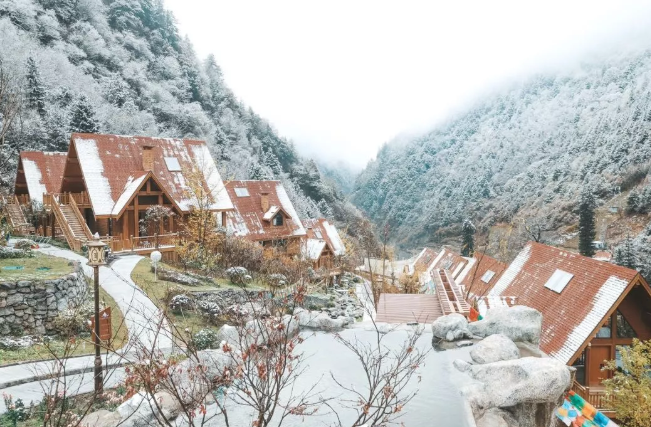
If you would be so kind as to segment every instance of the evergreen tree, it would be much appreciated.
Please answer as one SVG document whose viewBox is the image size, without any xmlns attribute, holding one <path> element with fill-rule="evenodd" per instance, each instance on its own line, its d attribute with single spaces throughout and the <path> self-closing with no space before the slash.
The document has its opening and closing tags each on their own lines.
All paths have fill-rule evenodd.
<svg viewBox="0 0 651 427">
<path fill-rule="evenodd" d="M 630 268 L 636 268 L 636 265 L 632 239 L 628 236 L 615 250 L 614 258 L 616 264 Z"/>
<path fill-rule="evenodd" d="M 70 132 L 96 133 L 99 132 L 99 124 L 95 117 L 95 113 L 92 106 L 86 96 L 82 95 L 73 106 L 72 109 L 70 124 Z"/>
<path fill-rule="evenodd" d="M 27 95 L 28 105 L 36 110 L 41 116 L 45 116 L 45 104 L 46 90 L 42 83 L 41 77 L 35 60 L 30 56 L 27 61 Z"/>
<path fill-rule="evenodd" d="M 595 254 L 593 243 L 596 237 L 595 218 L 595 210 L 596 204 L 593 193 L 588 189 L 584 189 L 581 195 L 581 199 L 579 205 L 579 252 L 585 256 L 591 257 Z"/>
<path fill-rule="evenodd" d="M 461 255 L 467 257 L 473 256 L 474 252 L 474 236 L 476 229 L 472 222 L 469 219 L 465 219 L 462 226 L 462 240 Z"/>
<path fill-rule="evenodd" d="M 634 213 L 638 211 L 639 201 L 639 195 L 637 191 L 636 190 L 632 190 L 629 194 L 629 195 L 627 199 L 627 207 L 626 209 L 628 213 Z"/>
<path fill-rule="evenodd" d="M 254 180 L 267 180 L 271 179 L 260 164 L 254 161 L 249 165 L 248 172 L 249 179 Z"/>
</svg>

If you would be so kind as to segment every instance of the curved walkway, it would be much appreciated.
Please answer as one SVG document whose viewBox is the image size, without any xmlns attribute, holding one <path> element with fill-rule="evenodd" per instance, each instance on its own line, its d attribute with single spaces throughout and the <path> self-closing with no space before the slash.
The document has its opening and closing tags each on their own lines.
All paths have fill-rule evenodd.
<svg viewBox="0 0 651 427">
<path fill-rule="evenodd" d="M 128 342 L 118 353 L 103 356 L 104 367 L 115 367 L 128 362 L 131 357 L 136 356 L 135 348 L 153 349 L 168 352 L 172 347 L 171 334 L 167 322 L 163 320 L 157 307 L 131 279 L 131 272 L 142 257 L 135 255 L 121 256 L 109 266 L 100 267 L 100 285 L 116 302 L 124 316 L 129 336 Z M 42 361 L 4 367 L 0 367 L 0 391 L 9 390 L 15 399 L 20 398 L 28 402 L 32 400 L 36 389 L 41 389 L 45 382 L 52 382 L 42 380 L 55 372 L 63 372 L 62 368 L 57 366 L 57 361 Z M 64 365 L 66 377 L 74 376 L 80 382 L 92 384 L 92 375 L 82 375 L 93 370 L 95 356 L 83 356 L 66 359 Z M 71 251 L 51 246 L 37 250 L 40 252 L 82 263 L 86 276 L 93 278 L 93 268 L 86 265 L 88 259 Z M 4 402 L 0 402 L 0 414 L 5 411 Z M 79 391 L 69 390 L 73 395 Z"/>
</svg>

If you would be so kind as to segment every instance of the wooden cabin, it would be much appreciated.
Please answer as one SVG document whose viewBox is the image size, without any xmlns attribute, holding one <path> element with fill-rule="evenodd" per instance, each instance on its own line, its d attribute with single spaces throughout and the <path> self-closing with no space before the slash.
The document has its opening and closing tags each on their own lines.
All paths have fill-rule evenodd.
<svg viewBox="0 0 651 427">
<path fill-rule="evenodd" d="M 193 140 L 73 133 L 67 154 L 22 152 L 16 183 L 15 192 L 17 198 L 28 196 L 30 200 L 41 200 L 48 213 L 44 230 L 47 235 L 54 235 L 60 230 L 72 248 L 77 250 L 97 232 L 115 252 L 134 251 L 147 253 L 157 248 L 163 252 L 172 252 L 183 220 L 195 208 L 202 206 L 215 214 L 219 222 L 224 223 L 226 212 L 233 210 L 233 206 L 205 142 Z M 158 206 L 166 207 L 172 213 L 154 223 L 147 221 L 149 210 Z"/>
<path fill-rule="evenodd" d="M 489 292 L 488 297 L 516 297 L 519 305 L 525 305 L 539 310 L 543 316 L 540 347 L 548 355 L 577 368 L 574 390 L 590 403 L 608 415 L 612 413 L 604 394 L 603 382 L 611 373 L 601 370 L 607 360 L 619 360 L 619 349 L 623 346 L 630 346 L 634 337 L 643 340 L 651 339 L 651 289 L 645 280 L 637 271 L 530 241 L 504 272 Z"/>
<path fill-rule="evenodd" d="M 231 181 L 224 183 L 227 193 L 234 206 L 234 210 L 228 212 L 226 216 L 227 228 L 231 234 L 259 243 L 264 247 L 267 255 L 277 251 L 293 256 L 301 254 L 301 249 L 307 234 L 285 189 L 280 181 L 250 181 Z"/>
<path fill-rule="evenodd" d="M 318 219 L 314 219 L 302 220 L 306 231 L 306 236 L 304 252 L 305 257 L 312 261 L 314 270 L 329 270 L 334 269 L 336 257 L 344 255 L 345 251 L 345 246 L 335 226 L 331 224 L 323 217 Z"/>
</svg>

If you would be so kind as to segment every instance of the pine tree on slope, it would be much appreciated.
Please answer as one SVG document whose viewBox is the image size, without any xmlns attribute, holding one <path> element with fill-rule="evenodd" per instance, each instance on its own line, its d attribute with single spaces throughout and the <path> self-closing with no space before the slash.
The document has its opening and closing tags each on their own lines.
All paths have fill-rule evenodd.
<svg viewBox="0 0 651 427">
<path fill-rule="evenodd" d="M 461 255 L 467 257 L 473 256 L 474 252 L 474 235 L 476 228 L 469 219 L 465 219 L 462 226 L 462 240 Z"/>
<path fill-rule="evenodd" d="M 635 256 L 634 254 L 632 240 L 629 235 L 615 250 L 614 258 L 616 264 L 630 268 L 636 268 Z"/>
<path fill-rule="evenodd" d="M 579 205 L 579 251 L 581 255 L 591 257 L 595 254 L 593 243 L 596 237 L 595 218 L 595 210 L 596 204 L 593 193 L 588 189 L 584 189 L 581 195 L 581 199 Z"/>
<path fill-rule="evenodd" d="M 70 132 L 95 133 L 99 132 L 99 124 L 95 117 L 95 113 L 92 106 L 86 96 L 82 95 L 73 106 L 72 111 L 70 125 Z"/>
<path fill-rule="evenodd" d="M 36 110 L 41 116 L 45 116 L 45 104 L 46 90 L 42 83 L 41 77 L 35 60 L 30 56 L 27 61 L 27 93 L 28 105 Z"/>
</svg>

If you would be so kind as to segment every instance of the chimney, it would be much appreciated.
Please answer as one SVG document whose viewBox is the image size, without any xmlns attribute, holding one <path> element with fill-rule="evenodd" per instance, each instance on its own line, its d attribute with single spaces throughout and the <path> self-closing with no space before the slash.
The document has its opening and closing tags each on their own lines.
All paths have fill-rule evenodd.
<svg viewBox="0 0 651 427">
<path fill-rule="evenodd" d="M 155 147 L 149 146 L 144 146 L 142 149 L 142 166 L 144 171 L 153 171 L 154 163 L 154 157 L 153 148 Z"/>
<path fill-rule="evenodd" d="M 263 212 L 267 212 L 269 208 L 269 193 L 265 192 L 261 193 L 261 207 Z"/>
</svg>

